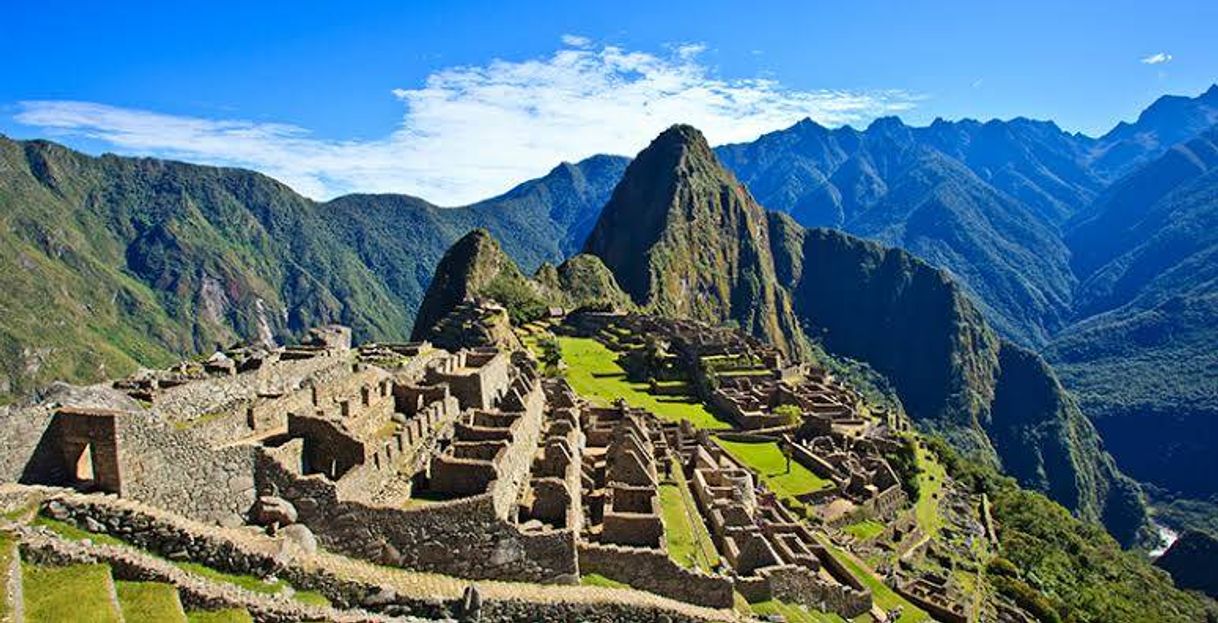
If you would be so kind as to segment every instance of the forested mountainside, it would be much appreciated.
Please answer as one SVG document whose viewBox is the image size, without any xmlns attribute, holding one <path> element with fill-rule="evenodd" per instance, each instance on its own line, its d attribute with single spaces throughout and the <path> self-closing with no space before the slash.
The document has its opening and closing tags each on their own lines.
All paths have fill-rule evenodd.
<svg viewBox="0 0 1218 623">
<path fill-rule="evenodd" d="M 1202 497 L 1218 493 L 1212 474 L 1218 472 L 1218 458 L 1212 451 L 1218 432 L 1218 288 L 1218 131 L 1212 131 L 1173 148 L 1156 160 L 1115 183 L 1074 225 L 1067 236 L 1081 282 L 1077 297 L 1080 321 L 1057 336 L 1046 351 L 1103 433 L 1109 448 L 1122 458 L 1131 474 L 1166 487 Z"/>
<path fill-rule="evenodd" d="M 561 261 L 580 243 L 625 165 L 623 158 L 599 157 L 560 166 L 545 177 L 521 185 L 502 196 L 463 208 L 438 208 L 414 197 L 356 195 L 321 204 L 306 199 L 260 173 L 141 158 L 91 157 L 46 141 L 14 141 L 0 137 L 0 288 L 0 351 L 6 355 L 0 371 L 0 400 L 27 393 L 55 379 L 90 381 L 127 373 L 139 365 L 165 365 L 185 354 L 208 353 L 218 345 L 247 339 L 282 340 L 318 323 L 339 322 L 352 326 L 359 339 L 405 339 L 436 263 L 448 245 L 474 227 L 483 226 L 511 242 L 510 249 L 527 265 Z"/>
<path fill-rule="evenodd" d="M 1038 488 L 1085 517 L 1103 521 L 1123 542 L 1133 542 L 1146 519 L 1138 486 L 1120 473 L 1102 448 L 1096 432 L 1039 357 L 998 336 L 949 275 L 904 252 L 825 229 L 806 230 L 781 214 L 764 215 L 743 186 L 714 158 L 700 133 L 687 126 L 675 126 L 662 134 L 632 162 L 589 239 L 586 251 L 602 258 L 637 304 L 649 311 L 715 322 L 734 320 L 751 333 L 771 340 L 776 330 L 788 344 L 813 339 L 833 353 L 865 361 L 891 381 L 908 414 L 927 427 L 941 433 L 972 454 L 1002 464 L 1025 485 Z"/>
</svg>

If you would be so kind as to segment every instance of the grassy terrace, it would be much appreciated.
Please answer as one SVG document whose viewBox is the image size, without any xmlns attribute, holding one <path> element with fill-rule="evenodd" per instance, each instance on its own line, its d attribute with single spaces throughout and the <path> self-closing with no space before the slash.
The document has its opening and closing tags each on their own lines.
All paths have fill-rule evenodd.
<svg viewBox="0 0 1218 623">
<path fill-rule="evenodd" d="M 946 475 L 944 467 L 930 451 L 924 448 L 920 444 L 916 446 L 916 456 L 919 469 L 919 495 L 915 505 L 915 513 L 918 524 L 929 538 L 937 534 L 943 523 L 942 518 L 939 513 L 939 501 L 936 497 L 942 489 Z"/>
<path fill-rule="evenodd" d="M 789 623 L 845 623 L 844 619 L 837 614 L 820 612 L 796 605 L 773 600 L 749 604 L 754 614 L 761 616 L 780 615 Z"/>
<path fill-rule="evenodd" d="M 877 521 L 871 520 L 865 520 L 860 522 L 848 525 L 843 528 L 844 531 L 860 540 L 868 540 L 873 538 L 883 532 L 885 526 Z"/>
<path fill-rule="evenodd" d="M 672 559 L 684 567 L 701 569 L 705 571 L 712 571 L 719 562 L 719 556 L 706 527 L 702 520 L 679 466 L 675 465 L 673 471 L 675 482 L 661 483 L 660 492 L 661 512 L 669 554 Z"/>
<path fill-rule="evenodd" d="M 716 417 L 696 398 L 691 396 L 659 396 L 651 394 L 647 383 L 633 383 L 628 380 L 624 371 L 616 361 L 618 354 L 594 339 L 559 336 L 559 341 L 564 361 L 567 366 L 566 378 L 577 393 L 595 403 L 606 407 L 619 397 L 632 406 L 647 409 L 663 419 L 676 422 L 688 419 L 695 427 L 716 430 L 731 429 L 731 424 Z"/>
<path fill-rule="evenodd" d="M 118 623 L 123 620 L 115 600 L 109 566 L 100 564 L 49 567 L 27 564 L 23 564 L 23 591 L 26 620 L 33 622 L 73 621 L 79 623 Z"/>
<path fill-rule="evenodd" d="M 228 610 L 210 611 L 197 611 L 187 613 L 187 618 L 189 623 L 253 623 L 252 617 L 244 609 L 226 609 Z"/>
<path fill-rule="evenodd" d="M 170 561 L 176 566 L 183 570 L 212 581 L 234 585 L 254 592 L 272 595 L 280 594 L 291 587 L 285 580 L 278 579 L 273 582 L 267 582 L 255 576 L 230 574 L 193 562 Z M 90 533 L 71 524 L 38 515 L 33 521 L 34 525 L 46 527 L 67 539 L 79 541 L 87 539 L 99 544 L 134 547 L 129 544 L 111 535 Z M 329 602 L 322 594 L 310 591 L 296 591 L 292 598 L 304 604 L 328 606 Z"/>
<path fill-rule="evenodd" d="M 186 619 L 180 603 L 176 588 L 170 584 L 151 582 L 121 582 L 116 582 L 116 588 L 124 620 L 128 623 L 152 622 L 185 623 Z"/>
<path fill-rule="evenodd" d="M 816 491 L 833 486 L 831 481 L 821 478 L 795 461 L 791 461 L 789 473 L 787 469 L 787 460 L 776 442 L 747 442 L 733 441 L 717 438 L 716 442 L 734 458 L 758 473 L 768 488 L 781 498 L 789 498 Z"/>
</svg>

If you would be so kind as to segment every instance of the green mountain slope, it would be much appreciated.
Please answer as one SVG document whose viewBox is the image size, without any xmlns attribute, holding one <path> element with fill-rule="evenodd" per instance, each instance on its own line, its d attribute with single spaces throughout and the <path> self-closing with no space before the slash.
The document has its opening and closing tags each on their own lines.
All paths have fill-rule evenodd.
<svg viewBox="0 0 1218 623">
<path fill-rule="evenodd" d="M 91 158 L 50 143 L 0 141 L 0 208 L 5 312 L 0 320 L 0 345 L 6 353 L 6 393 L 25 393 L 52 379 L 89 380 L 126 372 L 137 364 L 164 364 L 180 353 L 200 352 L 244 338 L 274 339 L 320 322 L 345 322 L 365 334 L 391 333 L 406 322 L 407 314 L 369 270 L 312 217 L 313 206 L 277 182 L 255 173 L 143 159 Z"/>
<path fill-rule="evenodd" d="M 807 119 L 786 130 L 765 135 L 752 143 L 719 147 L 715 153 L 754 191 L 763 206 L 789 214 L 804 226 L 829 226 L 906 249 L 940 267 L 950 270 L 974 295 L 989 319 L 1003 334 L 1030 345 L 1041 345 L 1066 322 L 1074 282 L 1057 226 L 1093 197 L 1102 184 L 1083 167 L 1084 139 L 1068 135 L 1051 124 L 1020 119 L 1007 122 L 941 121 L 924 128 L 908 127 L 895 117 L 878 119 L 862 132 L 848 127 L 828 130 Z"/>
<path fill-rule="evenodd" d="M 1218 292 L 1218 133 L 1211 132 L 1180 146 L 1115 184 L 1068 235 L 1078 269 L 1084 277 L 1079 294 L 1080 320 L 1057 336 L 1046 351 L 1104 435 L 1106 444 L 1131 474 L 1165 488 L 1203 497 L 1218 493 L 1212 474 L 1218 471 L 1218 458 L 1212 452 L 1218 433 Z"/>
<path fill-rule="evenodd" d="M 437 262 L 450 244 L 473 227 L 484 226 L 510 242 L 507 250 L 531 270 L 545 261 L 560 261 L 578 247 L 626 162 L 623 158 L 599 157 L 560 166 L 545 177 L 521 185 L 502 196 L 462 208 L 439 208 L 412 197 L 354 195 L 318 205 L 275 181 L 253 172 L 147 159 L 87 156 L 45 141 L 21 142 L 0 138 L 0 288 L 0 354 L 0 401 L 31 392 L 53 380 L 90 381 L 125 374 L 139 365 L 165 365 L 181 357 L 245 339 L 282 340 L 318 323 L 339 322 L 352 326 L 358 339 L 405 339 Z"/>
</svg>

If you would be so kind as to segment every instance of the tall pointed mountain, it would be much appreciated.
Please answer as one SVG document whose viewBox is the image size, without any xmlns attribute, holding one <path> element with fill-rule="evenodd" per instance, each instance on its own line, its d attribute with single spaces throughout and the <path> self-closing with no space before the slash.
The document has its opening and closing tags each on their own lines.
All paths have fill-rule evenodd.
<svg viewBox="0 0 1218 623">
<path fill-rule="evenodd" d="M 777 287 L 765 212 L 733 175 L 721 167 L 702 134 L 691 126 L 676 125 L 663 132 L 631 162 L 587 240 L 585 251 L 601 258 L 636 303 L 657 313 L 695 318 L 716 323 L 732 322 L 790 352 L 803 352 L 803 340 L 784 291 Z"/>
</svg>

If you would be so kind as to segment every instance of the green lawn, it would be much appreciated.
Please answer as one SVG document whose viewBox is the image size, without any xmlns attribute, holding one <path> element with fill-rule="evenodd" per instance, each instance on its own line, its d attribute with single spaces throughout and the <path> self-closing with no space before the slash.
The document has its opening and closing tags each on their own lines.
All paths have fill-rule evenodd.
<svg viewBox="0 0 1218 623">
<path fill-rule="evenodd" d="M 121 582 L 116 582 L 116 589 L 125 623 L 186 623 L 186 618 L 180 602 L 176 588 L 170 584 L 154 582 Z"/>
<path fill-rule="evenodd" d="M 31 522 L 36 526 L 46 527 L 65 539 L 76 541 L 89 540 L 96 544 L 109 545 L 127 545 L 121 540 L 106 533 L 92 533 L 79 528 L 72 524 L 39 515 Z"/>
<path fill-rule="evenodd" d="M 625 372 L 616 362 L 617 354 L 594 339 L 559 336 L 559 340 L 564 361 L 567 365 L 566 378 L 577 393 L 596 404 L 608 407 L 615 399 L 622 398 L 631 406 L 647 409 L 661 418 L 676 422 L 688 419 L 695 427 L 716 430 L 732 429 L 732 424 L 717 417 L 693 396 L 659 396 L 650 394 L 648 385 L 644 383 L 633 383 L 627 380 Z"/>
<path fill-rule="evenodd" d="M 943 523 L 942 518 L 939 513 L 939 501 L 933 497 L 941 492 L 946 475 L 945 469 L 932 453 L 918 445 L 916 449 L 917 464 L 919 468 L 919 495 L 915 505 L 915 514 L 919 525 L 927 536 L 932 537 L 937 534 Z"/>
<path fill-rule="evenodd" d="M 56 623 L 67 621 L 78 623 L 120 623 L 122 617 L 113 598 L 109 566 L 99 564 L 46 567 L 35 565 L 23 564 L 23 594 L 26 621 L 30 623 Z"/>
<path fill-rule="evenodd" d="M 237 608 L 215 611 L 195 611 L 186 613 L 189 623 L 253 623 L 253 619 L 246 610 Z"/>
<path fill-rule="evenodd" d="M 237 575 L 224 572 L 193 562 L 175 562 L 174 564 L 183 570 L 216 582 L 231 584 L 255 592 L 269 594 L 280 594 L 286 585 L 285 581 L 277 579 L 274 583 L 269 583 L 257 577 L 250 575 Z"/>
<path fill-rule="evenodd" d="M 885 527 L 884 525 L 873 520 L 865 520 L 843 527 L 844 531 L 860 540 L 868 540 L 875 537 L 884 531 Z"/>
<path fill-rule="evenodd" d="M 787 471 L 787 460 L 780 449 L 777 442 L 741 442 L 716 438 L 716 442 L 734 458 L 758 473 L 768 488 L 781 498 L 789 498 L 816 491 L 833 486 L 832 481 L 821 478 L 794 460 L 790 461 L 790 472 Z"/>
<path fill-rule="evenodd" d="M 713 570 L 719 561 L 719 556 L 708 531 L 700 516 L 678 465 L 674 467 L 674 477 L 676 482 L 661 483 L 660 490 L 661 513 L 669 556 L 679 564 L 687 568 L 697 568 L 707 571 Z"/>
</svg>

